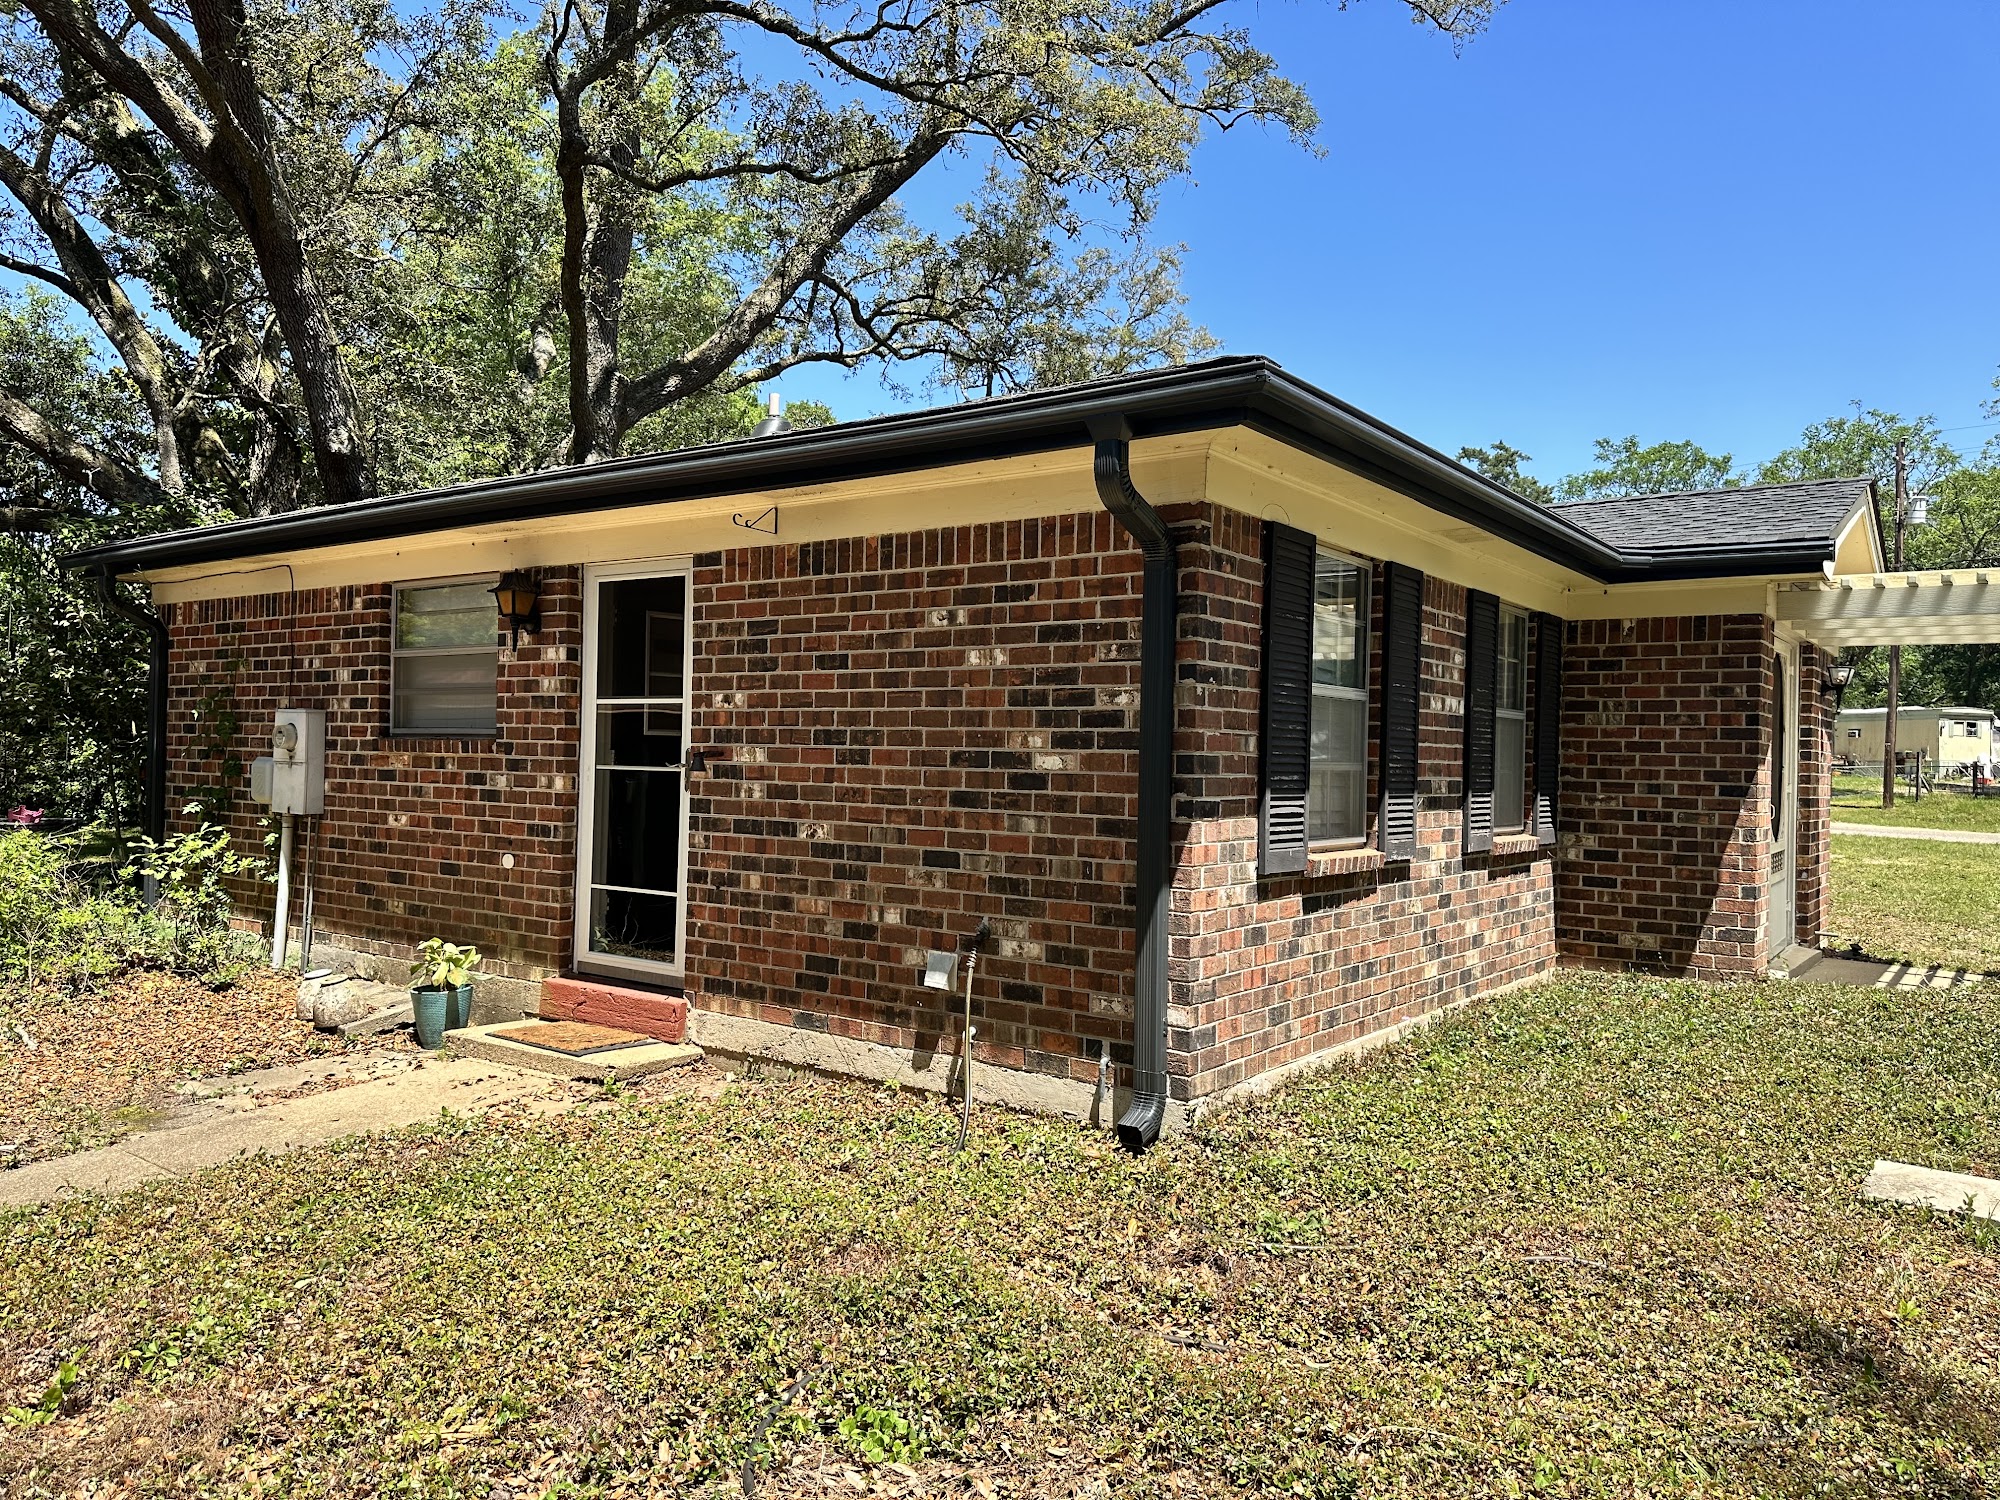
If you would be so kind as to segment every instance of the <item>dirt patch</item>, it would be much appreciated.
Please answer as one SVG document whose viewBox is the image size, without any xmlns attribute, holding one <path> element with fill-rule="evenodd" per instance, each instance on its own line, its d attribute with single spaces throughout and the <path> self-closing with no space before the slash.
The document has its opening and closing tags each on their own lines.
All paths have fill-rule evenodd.
<svg viewBox="0 0 2000 1500">
<path fill-rule="evenodd" d="M 100 1145 L 157 1122 L 182 1103 L 173 1086 L 181 1082 L 343 1053 L 350 1044 L 294 1018 L 295 981 L 286 975 L 256 974 L 223 991 L 165 974 L 138 974 L 77 998 L 0 1001 L 0 1169 Z"/>
</svg>

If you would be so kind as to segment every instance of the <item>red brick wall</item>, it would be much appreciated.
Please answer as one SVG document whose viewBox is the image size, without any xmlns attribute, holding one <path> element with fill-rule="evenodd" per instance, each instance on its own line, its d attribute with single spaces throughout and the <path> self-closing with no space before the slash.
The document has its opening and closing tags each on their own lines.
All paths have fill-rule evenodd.
<svg viewBox="0 0 2000 1500">
<path fill-rule="evenodd" d="M 1824 687 L 1824 676 L 1832 655 L 1808 644 L 1800 649 L 1799 815 L 1796 836 L 1796 881 L 1797 942 L 1816 947 L 1820 934 L 1828 928 L 1830 892 L 1830 803 L 1835 705 L 1833 695 Z"/>
<path fill-rule="evenodd" d="M 1465 590 L 1432 577 L 1426 582 L 1419 762 L 1419 854 L 1412 861 L 1384 863 L 1372 849 L 1319 858 L 1306 875 L 1260 880 L 1256 874 L 1263 524 L 1252 518 L 1211 507 L 1197 525 L 1181 527 L 1182 593 L 1180 835 L 1172 947 L 1171 1087 L 1177 1098 L 1199 1098 L 1410 1017 L 1546 970 L 1556 959 L 1550 857 L 1525 838 L 1502 839 L 1503 853 L 1466 856 L 1460 850 Z M 1381 680 L 1378 649 L 1372 679 Z"/>
<path fill-rule="evenodd" d="M 275 708 L 324 708 L 328 713 L 327 802 L 318 833 L 315 926 L 319 936 L 360 951 L 404 957 L 415 942 L 434 934 L 479 946 L 495 974 L 528 977 L 562 965 L 569 953 L 576 794 L 578 651 L 581 633 L 578 573 L 568 568 L 543 575 L 543 631 L 501 656 L 497 735 L 459 739 L 400 738 L 389 735 L 390 587 L 377 584 L 174 604 L 163 609 L 172 638 L 168 765 L 174 828 L 193 826 L 179 808 L 198 789 L 215 787 L 227 795 L 226 824 L 238 849 L 258 850 L 270 819 L 249 794 L 249 763 L 267 752 Z M 275 892 L 269 884 L 244 884 L 235 893 L 241 913 L 269 922 Z M 295 886 L 293 924 L 302 914 Z"/>
<path fill-rule="evenodd" d="M 1768 871 L 1771 620 L 1761 615 L 1574 622 L 1564 658 L 1563 767 L 1558 917 L 1564 957 L 1579 964 L 1715 976 L 1761 973 L 1765 963 L 1766 876 Z"/>
<path fill-rule="evenodd" d="M 687 967 L 690 996 L 702 1008 L 923 1051 L 954 1047 L 959 1000 L 917 985 L 924 949 L 951 946 L 986 915 L 996 935 L 974 985 L 980 1057 L 1006 1066 L 1094 1080 L 1101 1046 L 1128 1064 L 1133 958 L 1131 821 L 1135 797 L 1139 556 L 1104 513 L 699 556 L 694 565 L 694 745 L 724 749 L 730 758 L 693 783 Z"/>
</svg>

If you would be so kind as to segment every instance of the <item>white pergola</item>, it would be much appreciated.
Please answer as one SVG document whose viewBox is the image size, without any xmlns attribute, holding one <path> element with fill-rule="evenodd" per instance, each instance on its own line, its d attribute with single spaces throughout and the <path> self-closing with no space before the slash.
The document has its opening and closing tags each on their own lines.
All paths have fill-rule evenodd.
<svg viewBox="0 0 2000 1500">
<path fill-rule="evenodd" d="M 2000 569 L 1972 569 L 1935 572 L 1897 572 L 1848 575 L 1779 586 L 1776 598 L 1777 620 L 1808 640 L 1827 649 L 1887 645 L 1977 644 L 2000 643 Z"/>
</svg>

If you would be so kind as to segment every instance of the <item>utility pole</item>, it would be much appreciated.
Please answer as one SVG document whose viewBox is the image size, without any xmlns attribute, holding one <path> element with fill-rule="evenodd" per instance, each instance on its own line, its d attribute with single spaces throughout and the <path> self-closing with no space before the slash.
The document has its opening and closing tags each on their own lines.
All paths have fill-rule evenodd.
<svg viewBox="0 0 2000 1500">
<path fill-rule="evenodd" d="M 1888 664 L 1881 805 L 1886 809 L 1894 806 L 1896 787 L 1896 765 L 1900 695 L 1900 646 L 1892 643 L 1888 649 Z M 1904 564 L 1904 541 L 1908 508 L 1906 443 L 1899 437 L 1894 450 L 1895 475 L 1894 498 L 1893 571 L 1902 571 Z"/>
</svg>

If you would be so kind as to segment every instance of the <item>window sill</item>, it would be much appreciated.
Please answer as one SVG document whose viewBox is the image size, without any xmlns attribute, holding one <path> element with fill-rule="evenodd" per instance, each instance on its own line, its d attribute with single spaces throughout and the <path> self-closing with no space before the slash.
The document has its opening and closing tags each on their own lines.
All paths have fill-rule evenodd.
<svg viewBox="0 0 2000 1500">
<path fill-rule="evenodd" d="M 1533 853 L 1542 848 L 1537 835 L 1531 831 L 1495 835 L 1490 853 L 1496 857 L 1513 856 Z"/>
<path fill-rule="evenodd" d="M 1381 870 L 1386 862 L 1379 849 L 1366 846 L 1344 848 L 1331 848 L 1320 851 L 1309 851 L 1304 875 L 1309 878 L 1372 873 Z"/>
</svg>

